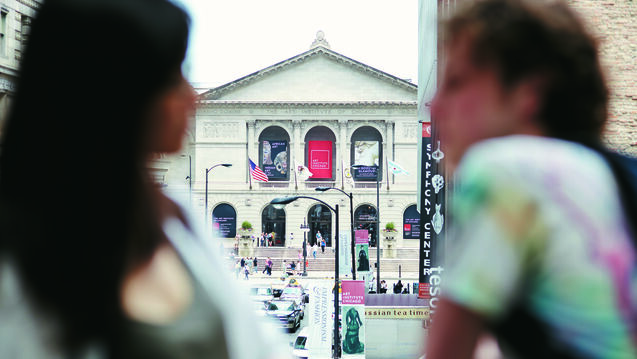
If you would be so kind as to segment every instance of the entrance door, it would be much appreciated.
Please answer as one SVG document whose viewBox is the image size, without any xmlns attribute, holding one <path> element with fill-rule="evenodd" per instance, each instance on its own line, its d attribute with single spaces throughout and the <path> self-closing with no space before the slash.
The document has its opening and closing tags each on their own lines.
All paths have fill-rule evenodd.
<svg viewBox="0 0 637 359">
<path fill-rule="evenodd" d="M 285 211 L 282 209 L 275 209 L 273 205 L 269 205 L 263 210 L 262 217 L 262 231 L 265 233 L 270 233 L 274 232 L 274 246 L 285 246 L 285 227 L 286 223 L 285 216 Z"/>
<path fill-rule="evenodd" d="M 355 229 L 367 229 L 370 236 L 370 240 L 369 243 L 370 247 L 376 247 L 378 236 L 378 226 L 376 218 L 377 214 L 376 208 L 370 205 L 362 205 L 355 209 L 354 216 L 354 223 Z"/>
<path fill-rule="evenodd" d="M 317 204 L 310 209 L 308 214 L 309 220 L 309 225 L 310 229 L 308 242 L 311 245 L 318 244 L 317 241 L 316 234 L 320 231 L 322 238 L 324 238 L 328 247 L 332 245 L 331 238 L 332 214 L 329 208 L 321 204 Z"/>
</svg>

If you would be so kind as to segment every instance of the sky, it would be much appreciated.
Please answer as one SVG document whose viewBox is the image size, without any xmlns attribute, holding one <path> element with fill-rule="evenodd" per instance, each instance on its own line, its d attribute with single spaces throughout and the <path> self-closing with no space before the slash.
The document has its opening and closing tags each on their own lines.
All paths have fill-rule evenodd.
<svg viewBox="0 0 637 359">
<path fill-rule="evenodd" d="M 214 87 L 222 85 L 307 51 L 319 30 L 323 31 L 331 50 L 398 77 L 417 83 L 418 29 L 418 0 L 210 0 L 172 0 L 183 5 L 192 17 L 190 46 L 185 65 L 186 77 L 197 87 Z"/>
</svg>

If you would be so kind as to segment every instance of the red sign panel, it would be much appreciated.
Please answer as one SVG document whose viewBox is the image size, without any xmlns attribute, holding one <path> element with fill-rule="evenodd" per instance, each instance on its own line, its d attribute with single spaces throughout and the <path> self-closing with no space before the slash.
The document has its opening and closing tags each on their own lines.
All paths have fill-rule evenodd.
<svg viewBox="0 0 637 359">
<path fill-rule="evenodd" d="M 425 138 L 430 138 L 431 136 L 431 123 L 423 123 L 422 132 L 422 137 Z"/>
<path fill-rule="evenodd" d="M 332 178 L 332 141 L 308 141 L 308 165 L 309 169 L 312 174 L 311 178 Z"/>
</svg>

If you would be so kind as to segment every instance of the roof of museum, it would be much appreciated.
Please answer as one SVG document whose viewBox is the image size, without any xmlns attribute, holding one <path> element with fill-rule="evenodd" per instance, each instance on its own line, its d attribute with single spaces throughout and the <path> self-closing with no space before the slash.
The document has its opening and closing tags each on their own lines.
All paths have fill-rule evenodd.
<svg viewBox="0 0 637 359">
<path fill-rule="evenodd" d="M 247 85 L 264 77 L 305 61 L 317 56 L 324 56 L 334 61 L 342 63 L 362 72 L 406 89 L 416 91 L 417 85 L 405 80 L 345 56 L 330 49 L 327 42 L 317 37 L 311 48 L 307 51 L 295 56 L 260 70 L 223 85 L 206 91 L 200 95 L 200 101 L 205 102 L 218 99 L 225 94 L 236 89 Z"/>
</svg>

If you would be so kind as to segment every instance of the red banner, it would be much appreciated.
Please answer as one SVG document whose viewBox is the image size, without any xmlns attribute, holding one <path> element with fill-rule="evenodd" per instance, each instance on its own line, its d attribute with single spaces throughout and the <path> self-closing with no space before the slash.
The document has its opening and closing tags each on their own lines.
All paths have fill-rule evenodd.
<svg viewBox="0 0 637 359">
<path fill-rule="evenodd" d="M 311 173 L 314 174 L 309 178 L 332 178 L 332 141 L 308 141 L 308 166 Z"/>
</svg>

